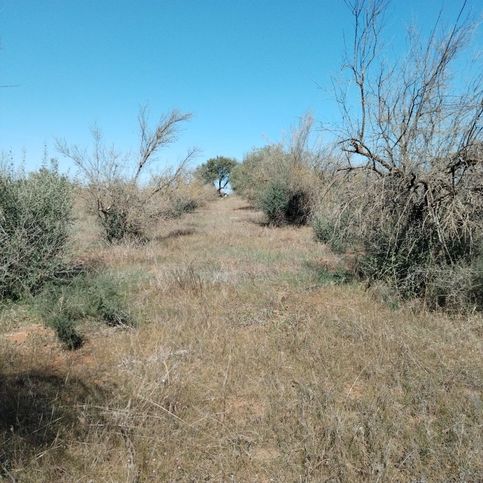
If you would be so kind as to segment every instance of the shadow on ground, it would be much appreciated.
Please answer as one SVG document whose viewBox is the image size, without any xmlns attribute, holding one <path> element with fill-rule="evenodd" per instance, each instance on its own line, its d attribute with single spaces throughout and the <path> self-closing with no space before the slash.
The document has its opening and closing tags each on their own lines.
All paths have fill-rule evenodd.
<svg viewBox="0 0 483 483">
<path fill-rule="evenodd" d="M 52 373 L 37 371 L 27 371 L 8 375 L 0 374 L 0 477 L 9 475 L 9 470 L 13 465 L 26 464 L 30 458 L 40 454 L 49 448 L 61 455 L 64 440 L 73 436 L 82 439 L 88 428 L 89 418 L 86 414 L 86 405 L 99 404 L 106 396 L 99 387 L 86 384 L 82 380 Z"/>
<path fill-rule="evenodd" d="M 243 206 L 235 208 L 234 211 L 257 211 L 257 209 L 255 207 L 248 205 L 244 206 Z"/>
<path fill-rule="evenodd" d="M 153 239 L 156 241 L 164 241 L 166 240 L 179 238 L 184 236 L 188 236 L 192 235 L 196 233 L 196 230 L 191 228 L 187 228 L 185 229 L 177 229 L 172 231 L 166 235 L 162 236 L 157 236 Z"/>
</svg>

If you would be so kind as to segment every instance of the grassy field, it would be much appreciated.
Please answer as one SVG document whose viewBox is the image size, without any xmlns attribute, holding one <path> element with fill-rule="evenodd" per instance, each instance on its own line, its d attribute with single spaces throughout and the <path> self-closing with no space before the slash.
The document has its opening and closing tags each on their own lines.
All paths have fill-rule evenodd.
<svg viewBox="0 0 483 483">
<path fill-rule="evenodd" d="M 75 247 L 87 262 L 102 264 L 124 282 L 126 303 L 139 322 L 137 329 L 109 328 L 88 320 L 82 327 L 88 342 L 78 351 L 66 352 L 26 307 L 11 306 L 0 314 L 0 474 L 8 481 L 426 481 L 480 481 L 483 477 L 481 445 L 482 316 L 451 317 L 422 311 L 417 307 L 386 304 L 359 284 L 336 284 L 326 269 L 336 269 L 339 261 L 327 248 L 315 242 L 310 228 L 272 228 L 264 225 L 261 215 L 237 197 L 214 201 L 196 213 L 160 225 L 155 238 L 143 246 L 104 247 L 97 241 L 88 218 L 78 219 Z"/>
</svg>

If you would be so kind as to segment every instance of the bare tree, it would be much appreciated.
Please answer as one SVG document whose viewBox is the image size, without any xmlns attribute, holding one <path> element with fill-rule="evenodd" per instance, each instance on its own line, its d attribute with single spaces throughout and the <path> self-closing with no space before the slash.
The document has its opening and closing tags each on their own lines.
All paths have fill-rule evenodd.
<svg viewBox="0 0 483 483">
<path fill-rule="evenodd" d="M 133 164 L 129 155 L 122 155 L 113 147 L 106 147 L 99 129 L 95 128 L 91 130 L 93 141 L 93 148 L 91 153 L 76 146 L 71 146 L 64 140 L 57 140 L 57 150 L 64 156 L 72 160 L 79 169 L 87 184 L 86 188 L 89 200 L 100 222 L 107 240 L 111 242 L 130 236 L 138 237 L 143 236 L 142 222 L 156 214 L 154 197 L 173 184 L 184 172 L 190 161 L 197 152 L 191 148 L 172 173 L 157 174 L 149 184 L 142 184 L 141 177 L 154 162 L 159 151 L 176 141 L 182 124 L 191 119 L 191 115 L 174 110 L 162 117 L 153 129 L 150 128 L 146 108 L 142 108 L 138 116 L 140 144 L 138 157 Z"/>
<path fill-rule="evenodd" d="M 352 109 L 346 95 L 339 91 L 338 96 L 345 125 L 340 144 L 346 155 L 345 165 L 340 170 L 348 175 L 360 191 L 346 196 L 349 204 L 357 200 L 359 217 L 357 221 L 365 244 L 364 249 L 374 255 L 370 272 L 377 276 L 391 277 L 401 289 L 407 286 L 416 293 L 424 293 L 430 274 L 424 267 L 428 264 L 451 266 L 476 255 L 481 234 L 483 207 L 483 169 L 482 134 L 483 94 L 481 74 L 459 91 L 451 76 L 451 68 L 468 43 L 474 26 L 468 21 L 466 0 L 462 4 L 458 16 L 449 31 L 441 32 L 439 17 L 425 43 L 414 31 L 410 32 L 408 54 L 390 67 L 382 61 L 381 34 L 387 4 L 386 0 L 356 0 L 347 2 L 355 21 L 351 54 L 346 62 L 358 98 L 357 109 Z"/>
</svg>

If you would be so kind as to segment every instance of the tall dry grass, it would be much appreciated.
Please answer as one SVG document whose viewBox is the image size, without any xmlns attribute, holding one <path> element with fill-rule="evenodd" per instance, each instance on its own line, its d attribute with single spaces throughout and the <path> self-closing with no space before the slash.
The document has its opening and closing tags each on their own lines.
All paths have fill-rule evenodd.
<svg viewBox="0 0 483 483">
<path fill-rule="evenodd" d="M 84 233 L 79 240 L 88 254 L 130 282 L 127 298 L 142 323 L 136 331 L 86 324 L 87 343 L 75 353 L 62 352 L 48 332 L 34 330 L 29 315 L 13 309 L 8 316 L 17 320 L 0 339 L 0 422 L 2 475 L 21 481 L 362 481 L 477 481 L 481 476 L 481 316 L 450 317 L 436 312 L 417 312 L 407 305 L 395 310 L 379 302 L 357 285 L 338 285 L 320 277 L 319 270 L 331 270 L 341 262 L 323 246 L 314 242 L 310 228 L 272 228 L 261 225 L 262 216 L 236 197 L 215 201 L 191 215 L 159 225 L 156 237 L 141 247 L 127 244 L 106 248 Z"/>
</svg>

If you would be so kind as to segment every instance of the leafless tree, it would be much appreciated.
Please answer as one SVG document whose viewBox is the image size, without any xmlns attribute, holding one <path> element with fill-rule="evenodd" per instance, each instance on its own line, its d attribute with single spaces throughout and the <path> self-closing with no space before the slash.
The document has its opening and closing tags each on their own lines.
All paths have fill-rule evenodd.
<svg viewBox="0 0 483 483">
<path fill-rule="evenodd" d="M 457 68 L 455 61 L 467 46 L 475 25 L 470 23 L 465 0 L 450 30 L 442 33 L 440 17 L 436 22 L 427 40 L 423 41 L 413 29 L 410 33 L 408 53 L 403 59 L 390 65 L 384 62 L 381 47 L 381 36 L 387 4 L 386 0 L 346 0 L 354 20 L 352 51 L 345 63 L 357 95 L 357 108 L 353 110 L 348 96 L 339 90 L 337 96 L 345 123 L 340 145 L 347 158 L 340 171 L 346 174 L 360 192 L 348 195 L 348 203 L 357 202 L 359 228 L 366 242 L 379 236 L 385 240 L 377 248 L 381 262 L 377 270 L 406 283 L 411 260 L 449 264 L 454 264 L 475 254 L 481 234 L 483 207 L 483 144 L 482 136 L 483 94 L 481 73 L 471 82 L 458 84 L 452 77 L 451 67 Z M 425 286 L 427 273 L 411 274 L 411 285 Z M 399 266 L 392 263 L 397 258 Z"/>
<path fill-rule="evenodd" d="M 65 157 L 71 159 L 78 168 L 87 184 L 86 191 L 90 202 L 104 230 L 106 239 L 111 242 L 130 236 L 141 236 L 143 230 L 140 224 L 156 212 L 151 209 L 155 203 L 153 199 L 174 183 L 184 172 L 190 161 L 196 153 L 196 149 L 191 149 L 179 163 L 173 172 L 165 172 L 153 177 L 150 183 L 142 183 L 141 177 L 154 162 L 159 151 L 176 141 L 182 124 L 191 119 L 191 115 L 174 110 L 162 117 L 153 129 L 149 127 L 147 108 L 142 108 L 138 116 L 140 145 L 139 154 L 134 163 L 129 155 L 119 153 L 114 147 L 107 147 L 98 128 L 92 129 L 93 147 L 92 152 L 70 145 L 64 140 L 57 140 L 57 150 Z"/>
</svg>

